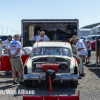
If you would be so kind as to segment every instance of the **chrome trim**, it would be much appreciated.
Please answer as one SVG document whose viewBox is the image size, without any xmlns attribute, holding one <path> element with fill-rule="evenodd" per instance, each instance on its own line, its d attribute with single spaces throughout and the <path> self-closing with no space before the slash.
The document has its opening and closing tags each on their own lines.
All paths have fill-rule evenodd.
<svg viewBox="0 0 100 100">
<path fill-rule="evenodd" d="M 64 73 L 56 73 L 56 78 L 53 80 L 58 81 L 60 81 L 62 84 L 63 81 L 70 80 L 78 80 L 78 75 L 79 77 L 78 73 L 76 76 L 76 74 Z M 45 73 L 33 73 L 31 74 L 24 74 L 23 76 L 24 80 L 35 80 L 39 81 L 39 82 L 47 80 L 45 78 Z"/>
</svg>

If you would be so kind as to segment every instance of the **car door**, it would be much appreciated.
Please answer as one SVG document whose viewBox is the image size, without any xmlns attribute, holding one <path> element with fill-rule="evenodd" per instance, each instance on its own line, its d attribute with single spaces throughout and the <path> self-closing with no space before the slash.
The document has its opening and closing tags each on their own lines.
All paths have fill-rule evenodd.
<svg viewBox="0 0 100 100">
<path fill-rule="evenodd" d="M 8 44 L 3 44 L 1 45 L 0 46 L 0 71 L 11 71 L 12 69 L 9 57 L 6 50 L 4 49 L 3 48 L 1 52 L 1 48 L 2 48 L 6 45 Z M 22 56 L 21 56 L 23 64 L 24 66 L 26 59 L 30 56 L 25 52 L 26 51 L 22 49 L 21 52 L 22 52 Z"/>
<path fill-rule="evenodd" d="M 81 75 L 83 71 L 83 67 L 82 58 L 79 57 L 78 51 L 76 46 L 74 45 L 72 45 L 72 49 L 73 57 L 75 57 L 77 60 L 79 68 L 79 72 Z"/>
</svg>

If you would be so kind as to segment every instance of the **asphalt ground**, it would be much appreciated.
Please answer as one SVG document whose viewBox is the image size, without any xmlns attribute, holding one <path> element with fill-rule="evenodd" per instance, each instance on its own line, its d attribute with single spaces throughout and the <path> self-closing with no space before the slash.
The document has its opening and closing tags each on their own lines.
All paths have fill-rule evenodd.
<svg viewBox="0 0 100 100">
<path fill-rule="evenodd" d="M 80 90 L 80 100 L 100 100 L 100 65 L 99 65 L 96 67 L 95 61 L 96 63 L 95 51 L 92 51 L 91 63 L 87 64 L 84 63 L 84 65 L 85 73 L 86 73 L 84 77 L 79 77 L 78 86 L 75 88 L 71 87 L 69 83 L 69 81 L 63 84 L 53 84 L 53 95 L 65 95 L 70 96 L 77 95 L 79 90 Z M 32 88 L 27 88 L 23 85 L 13 85 L 13 83 L 12 76 L 10 75 L 5 75 L 5 72 L 0 72 L 1 76 L 0 74 L 0 90 L 13 90 L 17 92 L 17 93 L 7 94 L 2 94 L 1 92 L 0 96 L 0 100 L 22 100 L 22 94 L 18 94 L 18 90 L 19 91 L 24 89 L 27 90 L 32 90 L 36 93 L 34 94 L 33 95 L 43 96 L 44 95 L 49 95 L 50 93 L 50 92 L 46 90 L 45 85 L 41 83 L 42 84 L 36 84 L 31 87 Z M 18 75 L 16 79 L 18 80 Z"/>
</svg>

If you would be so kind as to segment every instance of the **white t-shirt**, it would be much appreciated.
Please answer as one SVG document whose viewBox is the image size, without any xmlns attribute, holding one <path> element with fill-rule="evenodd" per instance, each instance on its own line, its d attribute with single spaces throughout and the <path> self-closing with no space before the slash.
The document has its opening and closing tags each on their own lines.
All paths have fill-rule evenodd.
<svg viewBox="0 0 100 100">
<path fill-rule="evenodd" d="M 44 41 L 49 41 L 49 39 L 45 34 L 44 37 L 38 36 L 36 40 L 36 42 L 38 42 L 42 39 Z"/>
<path fill-rule="evenodd" d="M 90 44 L 91 43 L 87 44 L 86 45 L 87 50 L 91 50 L 91 45 Z M 90 45 L 90 47 L 88 46 Z M 89 47 L 89 48 L 88 49 L 88 47 Z"/>
<path fill-rule="evenodd" d="M 4 41 L 3 44 L 10 44 L 9 40 L 8 39 Z M 6 48 L 4 49 L 8 49 L 8 45 L 4 46 Z"/>
<path fill-rule="evenodd" d="M 79 50 L 79 55 L 83 55 L 87 56 L 87 50 L 84 44 L 81 40 L 78 40 L 76 44 L 77 48 L 77 49 L 84 48 L 81 50 Z"/>
<path fill-rule="evenodd" d="M 19 47 L 20 49 L 21 47 L 21 43 L 19 41 L 15 40 L 14 40 L 9 44 L 8 48 L 10 48 L 10 51 L 11 55 L 14 55 Z M 14 57 L 21 56 L 21 49 L 20 52 Z"/>
<path fill-rule="evenodd" d="M 38 36 L 39 35 L 34 35 L 36 36 L 32 39 L 35 40 L 36 42 L 36 40 Z"/>
</svg>

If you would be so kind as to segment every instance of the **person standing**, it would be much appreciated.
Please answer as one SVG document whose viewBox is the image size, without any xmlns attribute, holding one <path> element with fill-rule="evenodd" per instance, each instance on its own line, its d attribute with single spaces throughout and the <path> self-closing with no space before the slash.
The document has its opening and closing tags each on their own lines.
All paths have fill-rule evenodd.
<svg viewBox="0 0 100 100">
<path fill-rule="evenodd" d="M 12 36 L 10 35 L 8 35 L 8 39 L 3 42 L 3 44 L 7 44 L 1 48 L 5 49 L 3 51 L 4 54 L 8 54 L 7 53 L 8 46 L 12 40 Z M 7 75 L 11 74 L 11 71 L 6 71 L 5 75 L 6 74 Z"/>
<path fill-rule="evenodd" d="M 3 44 L 9 44 L 5 46 L 4 47 L 5 51 L 7 52 L 8 46 L 12 40 L 12 36 L 10 35 L 8 35 L 8 39 L 3 42 Z"/>
<path fill-rule="evenodd" d="M 73 41 L 76 45 L 78 50 L 79 56 L 80 57 L 82 58 L 82 62 L 84 62 L 84 60 L 87 56 L 87 50 L 83 42 L 75 35 L 74 35 L 72 39 Z M 84 71 L 83 69 L 83 73 L 84 75 Z"/>
<path fill-rule="evenodd" d="M 85 41 L 85 37 L 83 37 L 83 42 L 86 48 L 87 42 Z"/>
<path fill-rule="evenodd" d="M 89 63 L 90 63 L 91 51 L 91 45 L 89 41 L 88 40 L 86 46 L 88 54 L 88 55 L 86 59 L 86 64 Z"/>
<path fill-rule="evenodd" d="M 3 54 L 2 47 L 1 45 L 1 51 L 0 49 L 1 54 Z M 2 46 L 3 42 L 2 44 L 2 39 L 0 39 L 0 43 Z"/>
<path fill-rule="evenodd" d="M 19 40 L 21 42 L 22 37 L 23 39 L 22 33 Z"/>
<path fill-rule="evenodd" d="M 19 84 L 24 84 L 24 81 L 23 83 L 22 79 L 23 65 L 21 59 L 21 43 L 19 41 L 20 37 L 19 34 L 15 34 L 15 36 L 13 37 L 16 39 L 12 41 L 9 45 L 7 51 L 8 54 L 12 65 L 12 76 L 14 81 L 13 84 L 18 84 L 18 82 L 16 80 L 16 74 L 15 74 L 17 70 L 18 72 L 18 74 L 20 79 Z"/>
<path fill-rule="evenodd" d="M 97 43 L 97 54 L 96 52 L 97 56 L 96 54 L 97 58 L 97 63 L 100 63 L 100 42 L 98 38 L 96 36 L 96 41 L 93 40 L 91 36 L 91 39 L 92 41 Z"/>
<path fill-rule="evenodd" d="M 37 38 L 40 34 L 40 31 L 37 31 L 37 33 L 33 39 L 33 43 L 35 43 Z"/>
<path fill-rule="evenodd" d="M 50 39 L 46 36 L 44 31 L 41 31 L 39 36 L 37 37 L 36 42 L 49 41 Z"/>
</svg>

